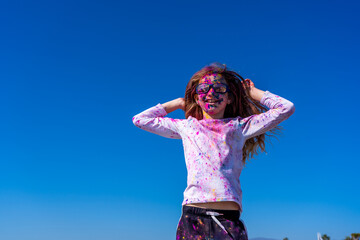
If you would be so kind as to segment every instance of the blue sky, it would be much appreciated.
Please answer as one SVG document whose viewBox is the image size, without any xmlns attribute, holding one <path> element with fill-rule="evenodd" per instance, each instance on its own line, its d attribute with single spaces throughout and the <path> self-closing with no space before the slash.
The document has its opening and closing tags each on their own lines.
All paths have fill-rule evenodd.
<svg viewBox="0 0 360 240">
<path fill-rule="evenodd" d="M 136 128 L 130 119 L 145 108 L 183 96 L 187 82 L 194 73 L 205 65 L 215 61 L 224 63 L 245 77 L 252 79 L 258 89 L 270 91 L 292 101 L 296 108 L 294 115 L 280 125 L 284 127 L 283 134 L 266 145 L 267 154 L 263 153 L 247 165 L 241 176 L 244 211 L 242 217 L 248 229 L 250 238 L 261 237 L 296 240 L 315 239 L 317 232 L 326 233 L 333 240 L 340 240 L 351 233 L 360 231 L 360 197 L 358 143 L 359 129 L 357 104 L 359 93 L 360 20 L 358 15 L 360 4 L 355 1 L 136 1 L 18 1 L 0 2 L 0 98 L 1 102 L 0 137 L 0 238 L 8 240 L 150 239 L 173 240 L 181 211 L 182 194 L 186 186 L 186 171 L 181 141 L 163 138 Z M 184 114 L 180 110 L 168 116 L 183 119 Z"/>
</svg>

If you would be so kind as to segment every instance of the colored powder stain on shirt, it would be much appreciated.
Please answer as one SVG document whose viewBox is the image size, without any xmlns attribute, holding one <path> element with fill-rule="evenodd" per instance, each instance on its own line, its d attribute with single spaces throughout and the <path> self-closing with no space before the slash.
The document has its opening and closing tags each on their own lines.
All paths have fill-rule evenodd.
<svg viewBox="0 0 360 240">
<path fill-rule="evenodd" d="M 188 175 L 187 187 L 184 192 L 184 198 L 183 205 L 193 203 L 219 201 L 233 201 L 239 204 L 241 209 L 241 201 L 242 193 L 239 178 L 244 165 L 242 158 L 242 148 L 247 140 L 265 133 L 275 127 L 281 122 L 285 120 L 291 116 L 295 109 L 293 103 L 285 99 L 266 91 L 261 99 L 260 103 L 271 109 L 263 113 L 250 116 L 244 118 L 238 117 L 218 120 L 208 119 L 198 120 L 191 116 L 186 119 L 178 119 L 166 118 L 167 113 L 160 103 L 155 106 L 140 113 L 133 118 L 133 123 L 138 127 L 147 131 L 166 137 L 171 138 L 182 139 Z"/>
</svg>

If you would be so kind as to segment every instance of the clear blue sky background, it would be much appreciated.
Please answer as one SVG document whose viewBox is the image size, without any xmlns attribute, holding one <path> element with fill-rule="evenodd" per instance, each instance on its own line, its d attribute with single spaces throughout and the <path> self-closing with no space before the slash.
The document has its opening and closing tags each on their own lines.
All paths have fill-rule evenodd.
<svg viewBox="0 0 360 240">
<path fill-rule="evenodd" d="M 244 211 L 242 217 L 247 226 L 250 238 L 261 237 L 296 240 L 316 239 L 316 232 L 326 233 L 334 240 L 340 240 L 353 232 L 360 232 L 359 135 L 359 77 L 360 33 L 359 2 L 333 0 L 313 1 L 99 1 L 18 1 L 0 2 L 0 98 L 1 104 L 0 133 L 0 240 L 57 240 L 174 239 L 176 228 L 181 212 L 182 195 L 186 185 L 186 171 L 181 141 L 163 138 L 136 128 L 130 119 L 144 109 L 184 95 L 185 87 L 192 74 L 207 64 L 216 61 L 224 63 L 244 76 L 253 80 L 257 88 L 275 93 L 292 101 L 296 108 L 295 114 L 282 124 L 284 131 L 266 147 L 268 154 L 263 153 L 245 167 L 241 177 Z M 184 118 L 183 112 L 179 111 L 168 115 L 175 118 Z"/>
</svg>

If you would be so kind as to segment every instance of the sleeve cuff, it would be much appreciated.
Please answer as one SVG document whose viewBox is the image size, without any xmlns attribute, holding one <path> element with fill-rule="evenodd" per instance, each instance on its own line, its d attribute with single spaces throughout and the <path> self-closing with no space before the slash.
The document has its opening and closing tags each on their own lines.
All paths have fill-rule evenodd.
<svg viewBox="0 0 360 240">
<path fill-rule="evenodd" d="M 167 113 L 162 105 L 162 104 L 159 103 L 155 106 L 159 113 L 163 116 L 167 115 Z"/>
<path fill-rule="evenodd" d="M 260 101 L 260 103 L 264 105 L 264 102 L 266 98 L 267 98 L 269 94 L 272 94 L 268 91 L 269 90 L 265 91 Z"/>
</svg>

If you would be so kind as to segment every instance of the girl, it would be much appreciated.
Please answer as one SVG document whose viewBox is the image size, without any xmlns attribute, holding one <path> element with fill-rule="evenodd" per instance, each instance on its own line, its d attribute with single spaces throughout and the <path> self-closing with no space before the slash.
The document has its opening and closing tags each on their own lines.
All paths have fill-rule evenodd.
<svg viewBox="0 0 360 240">
<path fill-rule="evenodd" d="M 226 239 L 247 240 L 247 233 L 244 225 L 239 218 L 242 211 L 242 192 L 239 178 L 247 158 L 251 155 L 256 154 L 259 147 L 265 152 L 265 132 L 280 129 L 277 125 L 288 118 L 295 112 L 294 103 L 267 91 L 258 90 L 250 79 L 244 79 L 237 73 L 227 69 L 225 65 L 215 63 L 205 67 L 193 75 L 186 88 L 185 98 L 179 98 L 150 108 L 135 116 L 132 121 L 137 127 L 162 136 L 170 138 L 182 139 L 188 176 L 182 207 L 182 214 L 177 229 L 176 240 L 183 239 L 189 240 L 206 239 L 222 240 Z M 186 119 L 172 119 L 163 116 L 177 109 L 184 109 Z"/>
</svg>

